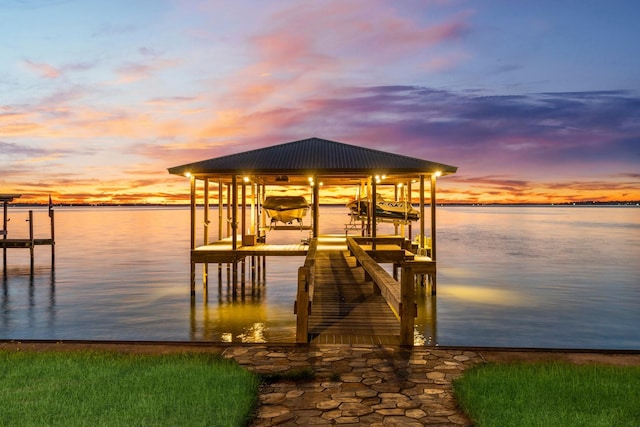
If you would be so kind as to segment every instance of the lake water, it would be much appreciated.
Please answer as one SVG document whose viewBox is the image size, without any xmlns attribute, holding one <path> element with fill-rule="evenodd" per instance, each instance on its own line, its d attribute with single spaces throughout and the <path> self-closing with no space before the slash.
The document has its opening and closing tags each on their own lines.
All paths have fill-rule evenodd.
<svg viewBox="0 0 640 427">
<path fill-rule="evenodd" d="M 438 296 L 419 294 L 416 342 L 434 345 L 614 349 L 640 349 L 640 209 L 636 207 L 438 207 Z M 208 292 L 203 292 L 201 266 L 197 266 L 196 299 L 189 297 L 189 208 L 56 207 L 56 255 L 55 272 L 51 268 L 49 246 L 36 247 L 35 273 L 30 274 L 28 250 L 11 249 L 7 251 L 8 265 L 2 276 L 2 292 L 0 296 L 0 339 L 52 339 L 245 341 L 294 342 L 295 338 L 295 317 L 293 313 L 297 268 L 304 260 L 300 257 L 269 257 L 262 275 L 234 295 L 228 283 L 226 268 L 219 283 L 217 265 L 211 265 Z M 344 206 L 321 207 L 320 233 L 342 233 L 347 217 Z M 27 208 L 10 207 L 9 238 L 27 237 Z M 267 238 L 270 243 L 296 241 L 309 236 L 307 231 L 272 231 Z M 49 237 L 47 209 L 34 209 L 35 237 Z M 211 210 L 213 236 L 217 236 L 216 209 Z M 392 232 L 383 228 L 378 233 Z"/>
</svg>

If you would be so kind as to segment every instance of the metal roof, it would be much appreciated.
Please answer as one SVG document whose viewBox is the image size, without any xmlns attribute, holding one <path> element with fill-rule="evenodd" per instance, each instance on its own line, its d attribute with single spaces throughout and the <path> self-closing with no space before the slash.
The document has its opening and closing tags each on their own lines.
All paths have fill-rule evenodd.
<svg viewBox="0 0 640 427">
<path fill-rule="evenodd" d="M 179 175 L 190 174 L 197 177 L 219 176 L 234 174 L 250 174 L 255 176 L 272 175 L 286 175 L 307 176 L 311 174 L 326 176 L 343 177 L 369 176 L 377 173 L 390 175 L 395 174 L 430 174 L 440 171 L 443 175 L 456 173 L 457 167 L 425 160 L 385 152 L 313 137 L 306 139 L 191 163 L 169 168 L 169 173 Z"/>
<path fill-rule="evenodd" d="M 0 194 L 0 201 L 3 202 L 10 202 L 14 199 L 21 197 L 21 194 Z"/>
</svg>

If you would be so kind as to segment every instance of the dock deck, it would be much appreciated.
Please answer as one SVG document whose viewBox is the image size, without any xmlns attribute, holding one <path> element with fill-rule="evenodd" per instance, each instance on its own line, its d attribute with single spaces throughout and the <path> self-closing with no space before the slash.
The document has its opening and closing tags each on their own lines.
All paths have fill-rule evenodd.
<svg viewBox="0 0 640 427">
<path fill-rule="evenodd" d="M 199 246 L 191 251 L 191 260 L 195 263 L 230 263 L 240 261 L 246 257 L 255 256 L 306 256 L 307 252 L 309 248 L 308 244 L 302 242 L 298 243 L 280 244 L 258 243 L 251 245 L 239 245 L 234 252 L 232 248 L 232 243 L 230 238 L 226 238 L 206 245 Z M 342 236 L 325 235 L 318 238 L 318 250 L 337 250 L 346 249 L 346 239 Z"/>
<path fill-rule="evenodd" d="M 53 245 L 54 243 L 53 239 L 42 239 L 0 239 L 0 248 L 27 248 L 29 249 L 39 245 Z"/>
<path fill-rule="evenodd" d="M 226 240 L 222 240 L 217 242 L 201 246 L 191 251 L 191 258 L 192 262 L 201 263 L 230 263 L 238 261 L 251 256 L 305 256 L 309 247 L 305 243 L 291 244 L 282 244 L 276 245 L 263 243 L 259 243 L 249 246 L 239 246 L 233 251 L 231 241 Z"/>
<path fill-rule="evenodd" d="M 383 296 L 374 294 L 373 283 L 365 281 L 365 274 L 362 267 L 357 267 L 355 258 L 349 255 L 348 251 L 334 250 L 319 250 L 316 259 L 313 307 L 309 316 L 309 334 L 311 342 L 321 344 L 399 344 L 400 322 L 387 303 Z"/>
<path fill-rule="evenodd" d="M 374 244 L 366 239 L 338 236 L 321 236 L 311 241 L 285 245 L 258 243 L 251 245 L 239 246 L 234 250 L 230 241 L 221 241 L 196 248 L 191 252 L 192 268 L 192 296 L 194 292 L 194 263 L 235 263 L 233 284 L 237 279 L 237 263 L 249 257 L 263 257 L 274 256 L 305 256 L 304 264 L 298 270 L 298 291 L 294 309 L 297 316 L 296 342 L 325 344 L 404 345 L 414 343 L 414 319 L 417 312 L 414 295 L 415 275 L 429 275 L 432 282 L 432 290 L 435 294 L 435 282 L 436 264 L 430 258 L 417 256 L 411 251 L 404 248 L 411 243 L 402 238 L 387 236 L 378 238 Z M 393 266 L 393 276 L 380 265 Z M 397 268 L 401 270 L 402 276 L 397 278 Z"/>
</svg>

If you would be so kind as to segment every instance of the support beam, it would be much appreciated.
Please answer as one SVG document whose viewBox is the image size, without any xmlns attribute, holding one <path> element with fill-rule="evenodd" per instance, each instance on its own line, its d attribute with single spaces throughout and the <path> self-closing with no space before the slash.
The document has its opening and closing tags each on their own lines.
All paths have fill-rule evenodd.
<svg viewBox="0 0 640 427">
<path fill-rule="evenodd" d="M 422 250 L 425 246 L 425 217 L 424 219 L 425 213 L 424 202 L 425 180 L 425 176 L 421 173 L 419 182 L 420 212 L 420 224 L 419 237 L 420 241 L 418 247 Z"/>
<path fill-rule="evenodd" d="M 231 191 L 232 195 L 231 210 L 231 220 L 232 246 L 232 250 L 237 250 L 238 244 L 237 240 L 238 228 L 238 208 L 238 201 L 237 176 L 234 174 L 232 177 Z"/>
<path fill-rule="evenodd" d="M 231 227 L 232 215 L 231 211 L 232 203 L 232 193 L 231 184 L 227 184 L 227 204 L 226 208 L 227 218 L 226 237 L 229 237 L 231 234 Z"/>
<path fill-rule="evenodd" d="M 190 242 L 192 255 L 196 245 L 196 233 L 195 229 L 196 213 L 196 192 L 195 177 L 190 175 L 190 219 L 191 223 L 190 230 Z M 190 293 L 193 299 L 195 295 L 195 263 L 192 257 L 190 264 Z"/>
<path fill-rule="evenodd" d="M 209 216 L 210 205 L 209 198 L 209 178 L 204 178 L 204 203 L 203 234 L 203 239 L 204 245 L 209 245 L 209 223 L 210 225 Z M 203 268 L 203 291 L 206 296 L 208 284 L 208 276 L 209 272 L 208 263 L 204 263 Z"/>
<path fill-rule="evenodd" d="M 374 250 L 376 249 L 376 243 L 375 239 L 377 235 L 377 183 L 375 177 L 371 180 L 371 213 L 372 223 L 371 236 L 373 239 L 372 245 Z"/>
<path fill-rule="evenodd" d="M 51 248 L 51 266 L 52 270 L 55 270 L 55 219 L 54 221 L 55 212 L 50 201 L 48 214 L 50 219 L 50 226 Z"/>
<path fill-rule="evenodd" d="M 414 344 L 414 319 L 416 316 L 415 295 L 415 276 L 410 266 L 403 265 L 401 269 L 401 289 L 400 296 L 401 300 L 400 309 L 400 345 L 411 346 Z"/>
<path fill-rule="evenodd" d="M 407 186 L 409 187 L 407 188 L 408 194 L 408 200 L 410 204 L 412 200 L 412 198 L 413 190 L 411 181 L 409 181 Z M 407 225 L 408 231 L 408 239 L 411 241 L 413 237 L 413 230 L 412 223 L 410 220 Z"/>
<path fill-rule="evenodd" d="M 196 246 L 196 232 L 195 228 L 196 216 L 196 189 L 195 176 L 190 176 L 190 204 L 191 226 L 191 237 L 190 241 L 192 251 Z"/>
<path fill-rule="evenodd" d="M 320 187 L 317 176 L 313 176 L 313 220 L 313 237 L 316 238 L 319 236 L 319 231 L 318 227 L 319 219 L 319 187 Z"/>
<path fill-rule="evenodd" d="M 243 176 L 241 187 L 241 242 L 241 246 L 244 245 L 246 232 L 247 229 L 246 224 L 246 197 L 247 199 L 246 190 L 246 182 Z"/>
<path fill-rule="evenodd" d="M 3 239 L 7 239 L 7 226 L 8 218 L 7 220 L 8 210 L 8 200 L 3 200 L 3 222 L 2 237 Z M 7 259 L 7 248 L 3 246 L 3 273 L 5 274 L 7 273 L 6 269 Z"/>
<path fill-rule="evenodd" d="M 29 209 L 28 213 L 29 231 L 30 248 L 29 246 L 30 252 L 30 269 L 32 274 L 33 274 L 34 268 L 34 238 L 33 215 L 33 211 Z"/>
<path fill-rule="evenodd" d="M 204 227 L 203 231 L 204 237 L 204 243 L 205 245 L 209 244 L 209 223 L 210 225 L 209 216 L 210 205 L 209 198 L 209 179 L 205 177 L 204 182 Z"/>
<path fill-rule="evenodd" d="M 436 258 L 436 182 L 437 174 L 431 174 L 431 186 L 430 190 L 431 196 L 431 236 L 432 240 L 431 245 L 431 257 L 435 262 Z"/>
<path fill-rule="evenodd" d="M 221 178 L 218 181 L 218 240 L 222 240 L 223 236 L 223 206 L 224 188 Z"/>
</svg>

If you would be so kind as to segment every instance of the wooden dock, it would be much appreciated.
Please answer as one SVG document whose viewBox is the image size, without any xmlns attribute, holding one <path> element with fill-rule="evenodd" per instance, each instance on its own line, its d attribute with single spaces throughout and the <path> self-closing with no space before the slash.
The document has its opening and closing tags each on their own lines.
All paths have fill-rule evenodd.
<svg viewBox="0 0 640 427">
<path fill-rule="evenodd" d="M 7 270 L 7 249 L 13 249 L 17 248 L 30 250 L 30 264 L 32 273 L 34 268 L 34 250 L 36 246 L 47 245 L 51 247 L 51 265 L 53 270 L 55 267 L 55 251 L 54 228 L 54 213 L 50 199 L 48 215 L 50 219 L 51 234 L 50 238 L 34 238 L 33 211 L 29 209 L 27 221 L 29 225 L 29 238 L 9 239 L 8 234 L 7 225 L 9 220 L 7 207 L 8 203 L 21 196 L 18 194 L 0 194 L 0 201 L 3 206 L 3 216 L 2 229 L 0 229 L 0 248 L 2 248 L 2 259 L 3 273 L 6 274 Z"/>
<path fill-rule="evenodd" d="M 225 240 L 196 248 L 191 252 L 192 270 L 192 296 L 194 296 L 195 263 L 202 263 L 206 266 L 203 275 L 206 290 L 207 263 L 226 263 L 231 266 L 232 282 L 237 284 L 238 262 L 242 262 L 241 271 L 244 275 L 244 260 L 249 257 L 262 257 L 263 262 L 267 256 L 305 256 L 304 264 L 298 269 L 298 287 L 294 311 L 296 315 L 296 343 L 394 345 L 412 345 L 414 341 L 414 320 L 417 314 L 415 295 L 416 276 L 427 275 L 431 278 L 432 291 L 435 291 L 436 262 L 427 257 L 416 255 L 406 248 L 412 243 L 403 238 L 388 236 L 375 239 L 337 236 L 322 236 L 301 244 L 273 245 L 261 243 L 231 248 L 231 243 Z M 381 264 L 393 266 L 393 275 L 384 269 Z M 398 279 L 398 269 L 402 273 Z"/>
<path fill-rule="evenodd" d="M 321 250 L 316 254 L 313 302 L 313 307 L 309 316 L 309 337 L 311 342 L 326 344 L 399 344 L 400 323 L 382 295 L 374 293 L 374 285 L 370 282 L 365 281 L 365 274 L 362 267 L 357 267 L 355 258 L 349 255 L 348 251 L 332 250 Z"/>
<path fill-rule="evenodd" d="M 231 240 L 225 239 L 210 244 L 201 246 L 196 248 L 191 251 L 191 263 L 234 263 L 251 256 L 305 256 L 309 247 L 304 243 L 277 245 L 262 243 L 257 243 L 253 245 L 240 246 L 233 250 Z"/>
</svg>

